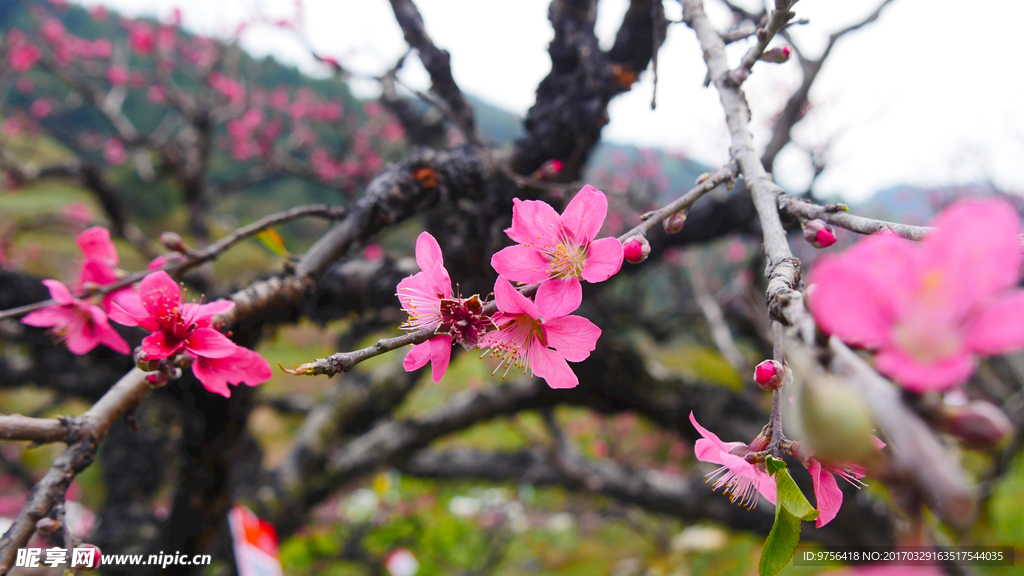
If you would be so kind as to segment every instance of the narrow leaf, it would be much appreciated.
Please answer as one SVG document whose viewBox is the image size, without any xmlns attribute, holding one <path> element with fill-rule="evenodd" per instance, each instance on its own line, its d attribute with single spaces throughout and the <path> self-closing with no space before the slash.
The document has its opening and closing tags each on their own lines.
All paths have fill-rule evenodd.
<svg viewBox="0 0 1024 576">
<path fill-rule="evenodd" d="M 269 228 L 256 234 L 256 237 L 269 249 L 274 253 L 283 257 L 288 257 L 289 253 L 285 246 L 282 238 L 278 232 L 272 228 Z"/>
<path fill-rule="evenodd" d="M 763 547 L 759 563 L 759 576 L 775 576 L 790 562 L 795 552 L 795 548 L 799 541 L 800 529 L 800 519 L 789 512 L 786 506 L 778 505 L 776 509 L 776 516 L 774 524 Z"/>
</svg>

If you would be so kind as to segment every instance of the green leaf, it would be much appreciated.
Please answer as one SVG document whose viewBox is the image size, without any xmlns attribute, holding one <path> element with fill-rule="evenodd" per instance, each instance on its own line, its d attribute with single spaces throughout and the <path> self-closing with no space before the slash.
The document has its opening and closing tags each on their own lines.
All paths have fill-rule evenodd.
<svg viewBox="0 0 1024 576">
<path fill-rule="evenodd" d="M 775 458 L 771 456 L 767 456 L 765 464 L 767 470 L 769 474 L 773 476 L 780 470 L 786 469 L 786 465 L 784 461 Z"/>
<path fill-rule="evenodd" d="M 274 253 L 283 257 L 289 257 L 289 252 L 285 247 L 282 237 L 271 227 L 256 234 L 256 237 L 268 248 Z"/>
<path fill-rule="evenodd" d="M 759 563 L 759 576 L 775 576 L 790 562 L 795 552 L 795 548 L 799 541 L 800 531 L 800 519 L 790 513 L 786 507 L 781 505 L 776 507 L 776 516 L 774 524 L 763 547 Z"/>
<path fill-rule="evenodd" d="M 776 493 L 777 505 L 787 509 L 792 515 L 801 520 L 808 521 L 816 519 L 820 512 L 812 506 L 796 484 L 787 470 L 783 470 L 775 474 L 776 484 Z"/>
<path fill-rule="evenodd" d="M 769 456 L 766 461 L 766 468 L 776 479 L 776 515 L 775 522 L 764 545 L 759 563 L 759 576 L 775 576 L 791 561 L 800 537 L 801 520 L 806 521 L 814 520 L 819 515 L 819 511 L 814 509 L 794 481 L 786 468 L 785 463 Z"/>
</svg>

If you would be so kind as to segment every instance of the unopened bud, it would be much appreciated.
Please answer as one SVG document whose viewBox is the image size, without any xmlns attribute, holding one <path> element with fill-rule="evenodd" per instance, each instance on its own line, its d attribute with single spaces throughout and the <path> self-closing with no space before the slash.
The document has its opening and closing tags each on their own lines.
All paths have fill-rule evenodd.
<svg viewBox="0 0 1024 576">
<path fill-rule="evenodd" d="M 180 379 L 183 373 L 181 368 L 175 366 L 166 374 L 168 378 L 173 379 L 171 380 L 176 380 Z"/>
<path fill-rule="evenodd" d="M 151 359 L 141 346 L 136 348 L 134 352 L 133 357 L 135 364 L 140 370 L 147 372 L 151 372 L 159 369 L 160 364 L 160 360 Z"/>
<path fill-rule="evenodd" d="M 562 172 L 564 165 L 561 160 L 549 160 L 542 165 L 536 172 L 534 176 L 538 179 L 548 179 L 556 177 Z"/>
<path fill-rule="evenodd" d="M 624 243 L 624 256 L 626 261 L 635 264 L 642 262 L 647 258 L 651 250 L 650 246 L 646 238 L 641 235 L 635 235 Z"/>
<path fill-rule="evenodd" d="M 91 552 L 85 559 L 76 564 L 76 569 L 85 572 L 90 572 L 96 570 L 101 565 L 101 550 L 93 544 L 83 543 L 80 546 L 76 547 L 76 550 L 80 548 L 90 548 Z"/>
<path fill-rule="evenodd" d="M 825 248 L 830 246 L 836 242 L 836 236 L 833 228 L 821 219 L 814 219 L 806 222 L 803 228 L 803 234 L 804 238 L 808 243 L 817 248 Z"/>
<path fill-rule="evenodd" d="M 764 390 L 776 390 L 780 388 L 783 382 L 784 370 L 783 366 L 779 362 L 772 360 L 764 360 L 755 367 L 754 379 L 758 386 Z"/>
<path fill-rule="evenodd" d="M 185 253 L 188 249 L 180 235 L 174 232 L 166 231 L 161 234 L 160 239 L 161 243 L 169 250 L 180 253 Z"/>
<path fill-rule="evenodd" d="M 151 388 L 156 389 L 163 387 L 168 383 L 169 379 L 167 375 L 161 372 L 152 372 L 146 375 L 146 381 Z"/>
<path fill-rule="evenodd" d="M 39 520 L 36 524 L 36 531 L 42 535 L 49 535 L 54 533 L 61 528 L 61 524 L 53 518 L 46 517 Z"/>
<path fill-rule="evenodd" d="M 781 46 L 765 51 L 760 58 L 763 61 L 775 63 L 783 63 L 789 60 L 792 54 L 792 49 L 788 46 Z"/>
<path fill-rule="evenodd" d="M 675 234 L 681 231 L 686 221 L 686 212 L 676 212 L 666 218 L 662 223 L 665 231 L 670 234 Z"/>
<path fill-rule="evenodd" d="M 811 382 L 804 382 L 798 397 L 798 414 L 808 450 L 818 459 L 826 462 L 849 463 L 865 461 L 875 450 L 871 435 L 873 427 L 871 414 L 861 398 L 842 382 L 826 376 Z"/>
<path fill-rule="evenodd" d="M 949 433 L 957 437 L 966 445 L 973 448 L 989 448 L 999 444 L 1013 432 L 1013 425 L 1005 413 L 996 406 L 986 401 L 973 401 L 965 405 L 959 406 L 944 404 L 941 410 L 943 428 Z"/>
</svg>

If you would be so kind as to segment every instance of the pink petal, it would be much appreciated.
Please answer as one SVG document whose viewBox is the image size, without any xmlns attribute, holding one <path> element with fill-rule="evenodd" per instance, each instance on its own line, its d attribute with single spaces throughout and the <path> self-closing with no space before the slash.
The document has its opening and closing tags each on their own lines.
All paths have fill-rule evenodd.
<svg viewBox="0 0 1024 576">
<path fill-rule="evenodd" d="M 65 305 L 75 305 L 78 301 L 71 293 L 64 284 L 56 280 L 47 279 L 41 282 L 48 288 L 51 298 L 60 304 Z"/>
<path fill-rule="evenodd" d="M 1024 347 L 1024 290 L 1012 290 L 998 297 L 975 314 L 966 331 L 967 344 L 975 353 L 985 355 L 1003 354 Z"/>
<path fill-rule="evenodd" d="M 169 317 L 175 309 L 181 306 L 181 289 L 165 271 L 158 271 L 148 275 L 141 281 L 139 291 L 142 305 L 151 316 L 159 322 L 162 319 Z"/>
<path fill-rule="evenodd" d="M 443 266 L 443 257 L 441 249 L 435 238 L 429 233 L 424 231 L 418 236 L 415 248 L 415 253 L 417 264 L 423 272 L 428 272 L 434 269 L 435 265 L 439 263 Z"/>
<path fill-rule="evenodd" d="M 705 441 L 703 450 L 698 450 L 702 441 L 698 440 L 695 449 L 695 454 L 699 460 L 712 463 L 723 464 L 720 458 L 712 460 L 706 458 L 714 456 L 711 449 L 712 447 L 715 453 L 721 453 L 728 454 L 732 448 L 743 445 L 743 443 L 739 442 L 726 443 L 720 440 L 718 436 L 699 425 L 691 410 L 689 418 L 692 424 Z"/>
<path fill-rule="evenodd" d="M 118 353 L 126 355 L 131 354 L 131 349 L 127 342 L 112 328 L 108 321 L 106 314 L 98 306 L 90 306 L 89 309 L 93 324 L 93 329 L 97 337 L 99 342 Z"/>
<path fill-rule="evenodd" d="M 436 263 L 433 270 L 426 272 L 431 283 L 434 293 L 440 295 L 444 298 L 452 298 L 453 294 L 452 286 L 449 274 L 445 268 L 440 263 Z"/>
<path fill-rule="evenodd" d="M 546 347 L 536 339 L 534 339 L 529 352 L 533 373 L 544 379 L 551 388 L 556 389 L 575 388 L 579 383 L 578 378 L 568 365 L 564 357 L 559 353 Z"/>
<path fill-rule="evenodd" d="M 233 355 L 238 345 L 216 330 L 209 328 L 199 328 L 193 332 L 185 339 L 184 344 L 186 351 L 195 356 L 206 358 L 225 358 Z"/>
<path fill-rule="evenodd" d="M 427 340 L 430 350 L 430 357 L 432 368 L 432 379 L 436 382 L 440 382 L 446 372 L 449 365 L 452 347 L 452 338 L 448 336 L 440 336 Z"/>
<path fill-rule="evenodd" d="M 230 356 L 222 358 L 197 358 L 193 365 L 193 372 L 208 391 L 230 398 L 230 390 L 227 384 L 245 384 L 249 386 L 256 386 L 270 379 L 273 373 L 268 362 L 259 354 L 241 346 L 236 346 L 235 352 Z"/>
<path fill-rule="evenodd" d="M 596 347 L 596 343 L 602 331 L 589 320 L 580 316 L 571 315 L 544 321 L 543 325 L 544 335 L 549 346 L 555 349 L 567 360 L 573 362 L 579 362 L 587 358 Z"/>
<path fill-rule="evenodd" d="M 536 320 L 540 315 L 536 304 L 524 296 L 513 287 L 505 277 L 499 276 L 495 283 L 494 290 L 496 304 L 499 310 L 507 314 L 514 315 L 525 314 Z"/>
<path fill-rule="evenodd" d="M 889 341 L 893 324 L 892 310 L 884 287 L 877 285 L 871 277 L 863 273 L 862 269 L 874 266 L 873 262 L 859 262 L 845 256 L 825 258 L 812 269 L 808 282 L 815 287 L 809 297 L 808 306 L 821 329 L 847 343 L 870 348 L 880 347 Z"/>
<path fill-rule="evenodd" d="M 540 246 L 554 245 L 558 243 L 557 237 L 559 218 L 558 214 L 550 205 L 543 201 L 529 200 L 525 201 L 515 198 L 513 202 L 513 209 L 512 226 L 504 231 L 515 242 L 529 246 L 534 243 Z"/>
<path fill-rule="evenodd" d="M 140 298 L 137 293 L 132 297 L 126 296 L 122 298 L 120 297 L 111 302 L 111 307 L 108 315 L 109 319 L 126 326 L 139 326 L 152 332 L 159 330 L 159 325 L 149 314 L 142 305 Z"/>
<path fill-rule="evenodd" d="M 582 302 L 582 287 L 578 278 L 571 277 L 549 280 L 542 283 L 538 289 L 535 299 L 540 315 L 546 319 L 564 316 L 576 310 Z"/>
<path fill-rule="evenodd" d="M 219 300 L 207 304 L 199 305 L 190 303 L 182 305 L 182 315 L 186 320 L 191 318 L 191 322 L 201 327 L 209 326 L 214 317 L 227 312 L 231 310 L 235 307 L 235 303 L 229 300 Z"/>
<path fill-rule="evenodd" d="M 521 245 L 514 245 L 503 249 L 493 255 L 491 261 L 491 265 L 499 274 L 513 281 L 529 283 L 536 283 L 545 281 L 550 277 L 551 262 L 539 252 L 531 248 Z"/>
<path fill-rule="evenodd" d="M 102 286 L 116 282 L 118 278 L 114 269 L 104 261 L 91 259 L 84 262 L 81 269 L 79 277 L 79 286 L 84 285 L 86 283 L 93 283 Z"/>
<path fill-rule="evenodd" d="M 574 237 L 593 241 L 596 237 L 604 223 L 607 213 L 608 202 L 605 194 L 590 185 L 585 185 L 569 203 L 559 219 L 559 224 L 564 228 L 573 233 Z"/>
<path fill-rule="evenodd" d="M 881 350 L 876 356 L 876 368 L 882 373 L 892 378 L 908 390 L 920 393 L 945 390 L 963 382 L 969 378 L 975 369 L 974 357 L 964 351 L 940 361 L 926 364 L 918 361 L 897 348 L 888 347 Z"/>
<path fill-rule="evenodd" d="M 78 314 L 77 308 L 58 304 L 42 308 L 28 314 L 21 319 L 21 323 L 31 326 L 45 328 L 53 327 L 63 325 L 73 321 Z"/>
<path fill-rule="evenodd" d="M 184 347 L 184 343 L 180 341 L 170 343 L 166 340 L 165 333 L 161 331 L 157 331 L 144 338 L 142 342 L 143 351 L 152 359 L 160 359 L 167 358 L 175 354 Z"/>
<path fill-rule="evenodd" d="M 1021 267 L 1024 262 L 1019 237 L 1021 226 L 1018 214 L 1008 203 L 1000 199 L 964 199 L 956 202 L 943 211 L 932 223 L 939 229 L 924 240 L 926 260 L 930 267 L 941 271 L 944 279 L 949 281 L 954 300 L 969 307 L 981 300 L 1015 285 L 1021 276 Z"/>
<path fill-rule="evenodd" d="M 97 260 L 115 266 L 119 263 L 116 248 L 112 242 L 109 231 L 102 227 L 96 226 L 88 229 L 84 231 L 77 237 L 76 241 L 87 260 Z"/>
<path fill-rule="evenodd" d="M 403 361 L 403 367 L 407 372 L 411 372 L 420 368 L 427 364 L 431 358 L 431 346 L 427 343 L 430 341 L 413 345 Z"/>
<path fill-rule="evenodd" d="M 821 463 L 811 457 L 808 464 L 808 470 L 812 478 L 817 508 L 820 513 L 816 520 L 816 528 L 820 528 L 834 519 L 842 505 L 843 494 L 838 485 L 833 474 L 823 469 Z"/>
<path fill-rule="evenodd" d="M 623 245 L 617 239 L 609 237 L 591 242 L 587 250 L 586 261 L 582 273 L 584 279 L 592 283 L 603 282 L 620 271 L 624 255 Z"/>
<path fill-rule="evenodd" d="M 66 345 L 69 351 L 77 355 L 83 355 L 95 349 L 99 344 L 99 339 L 94 331 L 92 323 L 81 317 L 66 327 L 66 331 L 64 335 Z"/>
</svg>

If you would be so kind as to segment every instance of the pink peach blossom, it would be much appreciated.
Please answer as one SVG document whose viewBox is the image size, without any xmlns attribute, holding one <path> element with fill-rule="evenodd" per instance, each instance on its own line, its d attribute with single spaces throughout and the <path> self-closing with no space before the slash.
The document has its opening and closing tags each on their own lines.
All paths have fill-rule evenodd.
<svg viewBox="0 0 1024 576">
<path fill-rule="evenodd" d="M 207 304 L 182 303 L 181 289 L 166 272 L 158 271 L 145 277 L 139 285 L 139 304 L 116 302 L 111 313 L 111 319 L 124 325 L 141 327 L 153 333 L 142 340 L 142 350 L 152 359 L 161 359 L 184 353 L 194 359 L 192 366 L 193 373 L 209 391 L 229 398 L 231 392 L 226 383 L 245 383 L 251 387 L 270 379 L 272 372 L 267 361 L 258 354 L 236 344 L 211 327 L 214 317 L 229 311 L 235 306 L 231 301 L 218 301 Z"/>
<path fill-rule="evenodd" d="M 108 163 L 116 166 L 124 163 L 127 159 L 127 154 L 123 143 L 118 138 L 109 138 L 104 145 L 103 156 L 104 160 Z"/>
<path fill-rule="evenodd" d="M 959 201 L 942 212 L 932 224 L 938 229 L 917 244 L 886 233 L 868 237 L 840 255 L 823 258 L 811 272 L 809 306 L 820 328 L 848 343 L 877 351 L 875 360 L 877 369 L 914 393 L 948 389 L 966 380 L 975 370 L 976 357 L 1000 354 L 1024 347 L 1024 290 L 1016 289 L 1024 262 L 1019 237 L 1022 228 L 1017 213 L 1008 203 L 997 199 Z"/>
<path fill-rule="evenodd" d="M 42 54 L 39 48 L 33 44 L 27 43 L 16 45 L 12 45 L 8 53 L 8 62 L 13 72 L 21 74 L 26 72 L 31 69 L 40 58 Z"/>
<path fill-rule="evenodd" d="M 587 358 L 596 346 L 601 330 L 587 319 L 577 315 L 542 316 L 540 311 L 545 303 L 543 298 L 558 298 L 557 294 L 549 292 L 543 295 L 538 291 L 536 304 L 516 290 L 504 276 L 499 276 L 494 288 L 495 299 L 499 312 L 492 317 L 499 329 L 484 337 L 481 347 L 487 347 L 500 358 L 500 363 L 495 372 L 505 364 L 507 372 L 513 365 L 545 379 L 551 388 L 573 388 L 580 382 L 566 361 L 579 362 Z M 556 309 L 548 303 L 547 309 Z"/>
<path fill-rule="evenodd" d="M 579 307 L 582 300 L 581 278 L 593 283 L 605 281 L 620 270 L 623 259 L 623 246 L 616 238 L 595 239 L 604 222 L 607 212 L 607 200 L 604 193 L 587 184 L 569 203 L 561 216 L 546 202 L 514 200 L 512 226 L 504 231 L 518 244 L 503 249 L 492 257 L 491 264 L 499 274 L 515 282 L 542 283 L 536 296 L 541 315 L 554 317 L 563 316 Z"/>
<path fill-rule="evenodd" d="M 55 280 L 44 280 L 43 284 L 47 286 L 51 296 L 58 304 L 40 309 L 23 317 L 20 322 L 31 326 L 52 328 L 52 332 L 65 342 L 69 351 L 77 355 L 85 354 L 102 344 L 121 354 L 129 354 L 131 350 L 126 341 L 110 326 L 106 313 L 99 307 L 74 297 L 64 284 Z"/>
<path fill-rule="evenodd" d="M 118 66 L 112 66 L 107 69 L 106 74 L 107 79 L 113 86 L 122 86 L 128 84 L 130 77 L 129 73 L 125 68 Z"/>
<path fill-rule="evenodd" d="M 397 295 L 405 312 L 409 313 L 409 318 L 401 327 L 407 330 L 415 330 L 440 327 L 443 319 L 441 309 L 442 299 L 453 299 L 453 292 L 449 275 L 443 264 L 443 256 L 439 245 L 434 237 L 426 232 L 422 232 L 418 238 L 415 251 L 416 259 L 421 271 L 402 280 L 397 287 Z M 435 382 L 439 382 L 449 366 L 453 338 L 442 334 L 413 346 L 404 359 L 403 366 L 407 372 L 421 368 L 429 361 L 432 365 L 432 377 Z"/>
<path fill-rule="evenodd" d="M 762 465 L 751 464 L 743 458 L 749 451 L 749 446 L 741 442 L 724 443 L 714 434 L 699 425 L 691 410 L 690 421 L 702 438 L 695 443 L 694 452 L 699 461 L 722 465 L 719 469 L 707 475 L 707 480 L 714 480 L 714 490 L 724 486 L 724 493 L 730 496 L 732 502 L 751 508 L 756 507 L 758 492 L 774 505 L 776 501 L 776 487 L 775 480 Z"/>
</svg>

